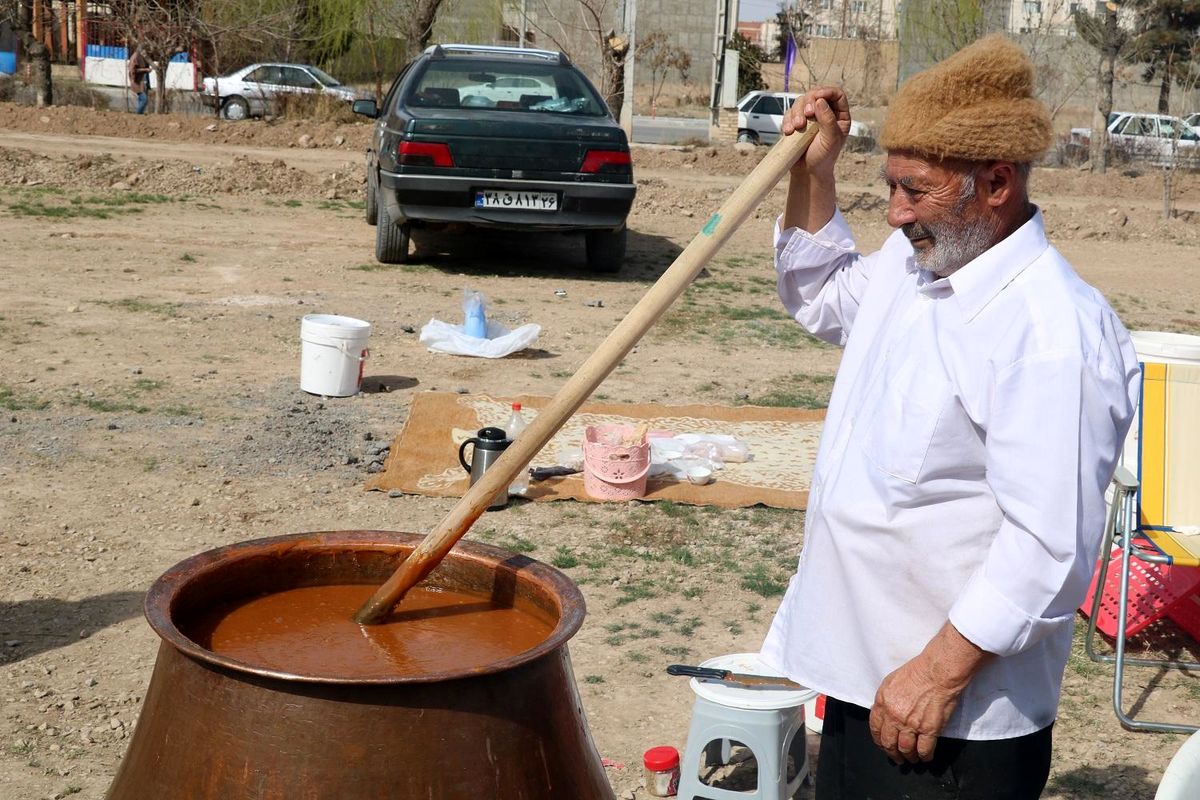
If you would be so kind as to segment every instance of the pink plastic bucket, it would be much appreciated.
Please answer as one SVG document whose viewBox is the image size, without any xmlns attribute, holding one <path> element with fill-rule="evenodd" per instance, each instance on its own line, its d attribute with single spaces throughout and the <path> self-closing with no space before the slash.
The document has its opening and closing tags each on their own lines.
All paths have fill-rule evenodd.
<svg viewBox="0 0 1200 800">
<path fill-rule="evenodd" d="M 642 498 L 645 494 L 647 478 L 651 457 L 650 444 L 645 440 L 631 446 L 622 446 L 608 443 L 630 435 L 635 431 L 632 427 L 619 425 L 587 426 L 583 443 L 584 461 L 584 483 L 587 494 L 595 499 L 606 500 L 626 500 Z"/>
</svg>

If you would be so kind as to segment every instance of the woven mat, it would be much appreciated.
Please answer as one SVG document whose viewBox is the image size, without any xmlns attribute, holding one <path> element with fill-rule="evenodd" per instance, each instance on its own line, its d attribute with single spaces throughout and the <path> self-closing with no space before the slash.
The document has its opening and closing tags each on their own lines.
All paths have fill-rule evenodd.
<svg viewBox="0 0 1200 800">
<path fill-rule="evenodd" d="M 761 504 L 780 508 L 805 509 L 824 411 L 746 406 L 686 405 L 588 403 L 582 406 L 531 463 L 534 467 L 555 465 L 559 448 L 581 445 L 585 426 L 612 423 L 634 424 L 648 422 L 650 427 L 676 433 L 729 434 L 746 443 L 753 457 L 750 462 L 726 465 L 713 483 L 701 487 L 665 477 L 649 480 L 645 500 L 670 500 L 685 503 L 733 508 Z M 369 479 L 366 489 L 455 498 L 465 493 L 470 483 L 457 458 L 458 446 L 484 426 L 504 426 L 514 400 L 522 403 L 527 415 L 549 404 L 549 397 L 529 396 L 510 398 L 430 392 L 415 394 L 406 423 L 392 445 L 384 470 Z M 533 482 L 526 497 L 539 501 L 570 499 L 588 501 L 581 474 Z"/>
</svg>

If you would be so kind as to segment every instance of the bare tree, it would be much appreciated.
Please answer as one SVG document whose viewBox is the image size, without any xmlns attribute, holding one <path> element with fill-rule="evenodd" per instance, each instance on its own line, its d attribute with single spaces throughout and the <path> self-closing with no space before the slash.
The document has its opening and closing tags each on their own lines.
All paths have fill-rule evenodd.
<svg viewBox="0 0 1200 800">
<path fill-rule="evenodd" d="M 636 50 L 638 62 L 649 70 L 651 78 L 650 105 L 653 116 L 656 112 L 656 105 L 667 78 L 671 72 L 676 72 L 683 83 L 688 80 L 692 57 L 683 48 L 672 45 L 670 38 L 664 31 L 656 30 L 639 39 Z"/>
<path fill-rule="evenodd" d="M 556 47 L 574 61 L 580 61 L 580 46 L 591 48 L 592 58 L 585 59 L 590 63 L 598 63 L 600 90 L 613 115 L 619 119 L 624 101 L 624 76 L 629 47 L 627 39 L 615 30 L 612 23 L 616 16 L 614 6 L 607 0 L 578 0 L 571 6 L 566 7 L 575 13 L 559 11 L 561 4 L 540 0 L 530 17 L 532 26 L 547 37 Z"/>
<path fill-rule="evenodd" d="M 1081 11 L 1076 13 L 1075 24 L 1081 38 L 1098 51 L 1097 76 L 1097 112 L 1093 121 L 1090 146 L 1091 151 L 1090 158 L 1094 170 L 1102 174 L 1106 173 L 1109 155 L 1107 121 L 1113 105 L 1113 87 L 1116 62 L 1128 48 L 1130 35 L 1117 24 L 1117 8 L 1115 3 L 1106 3 L 1106 8 L 1103 18 Z"/>
</svg>

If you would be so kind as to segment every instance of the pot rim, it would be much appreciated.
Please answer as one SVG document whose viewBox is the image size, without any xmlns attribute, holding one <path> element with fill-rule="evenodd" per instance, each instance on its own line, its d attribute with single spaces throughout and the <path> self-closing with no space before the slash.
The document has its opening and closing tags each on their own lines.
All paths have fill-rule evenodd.
<svg viewBox="0 0 1200 800">
<path fill-rule="evenodd" d="M 215 571 L 232 562 L 278 550 L 280 544 L 293 543 L 293 548 L 342 550 L 411 551 L 425 537 L 407 532 L 378 530 L 341 530 L 304 532 L 243 541 L 198 553 L 175 564 L 154 581 L 145 596 L 144 611 L 149 624 L 165 643 L 195 660 L 232 671 L 291 682 L 319 684 L 419 684 L 468 678 L 502 672 L 542 657 L 562 647 L 581 628 L 586 612 L 584 599 L 578 587 L 561 571 L 530 558 L 486 544 L 459 540 L 446 558 L 463 558 L 496 566 L 518 559 L 523 560 L 513 571 L 540 584 L 558 601 L 559 619 L 547 638 L 533 647 L 513 656 L 479 667 L 409 676 L 349 677 L 306 675 L 254 665 L 218 654 L 199 645 L 177 627 L 173 618 L 174 605 L 181 591 L 196 578 Z"/>
</svg>

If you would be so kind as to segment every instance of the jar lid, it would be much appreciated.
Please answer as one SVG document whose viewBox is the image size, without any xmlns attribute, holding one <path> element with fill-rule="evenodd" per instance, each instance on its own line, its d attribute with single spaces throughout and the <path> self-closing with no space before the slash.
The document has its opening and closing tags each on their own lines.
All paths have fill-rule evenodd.
<svg viewBox="0 0 1200 800">
<path fill-rule="evenodd" d="M 645 768 L 657 772 L 671 770 L 679 765 L 679 754 L 676 748 L 671 746 L 656 746 L 645 751 L 643 759 Z"/>
</svg>

